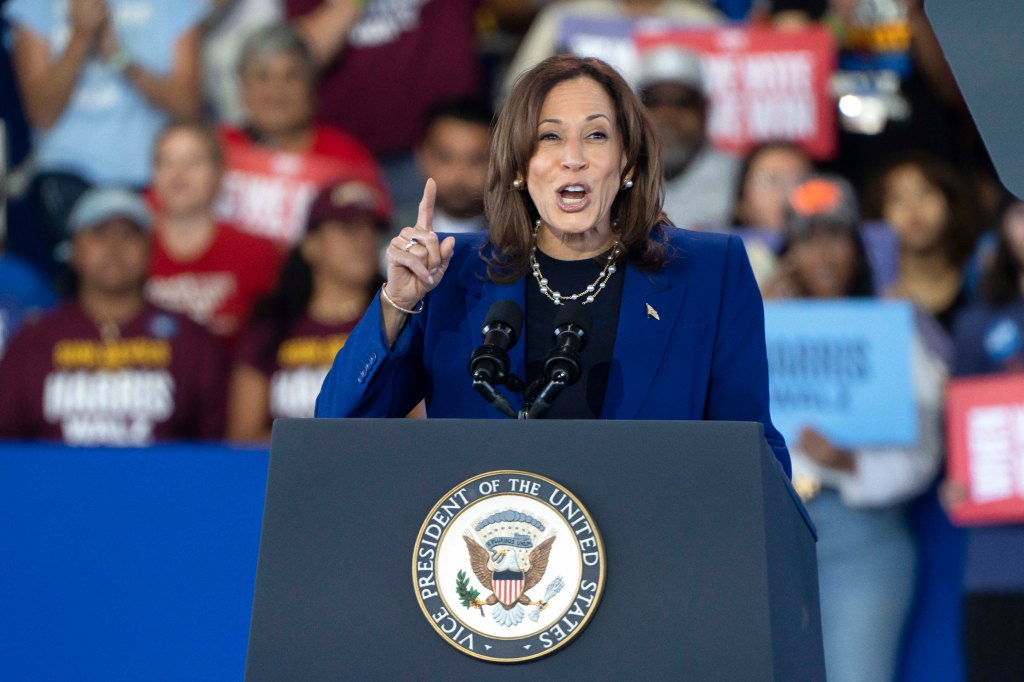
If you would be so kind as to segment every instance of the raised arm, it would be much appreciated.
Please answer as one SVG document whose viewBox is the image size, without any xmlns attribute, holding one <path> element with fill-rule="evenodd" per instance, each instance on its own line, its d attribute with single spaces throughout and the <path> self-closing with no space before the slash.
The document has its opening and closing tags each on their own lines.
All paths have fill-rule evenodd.
<svg viewBox="0 0 1024 682">
<path fill-rule="evenodd" d="M 125 59 L 124 74 L 131 84 L 154 106 L 177 118 L 191 118 L 199 115 L 201 104 L 200 67 L 199 62 L 201 27 L 195 26 L 179 36 L 175 44 L 171 71 L 165 75 L 158 75 L 143 68 L 120 51 L 114 34 L 108 23 L 101 42 L 102 55 L 108 59 Z"/>
<path fill-rule="evenodd" d="M 56 124 L 68 103 L 82 69 L 92 52 L 98 48 L 100 39 L 109 21 L 105 0 L 77 0 L 70 4 L 70 36 L 64 51 L 57 57 L 51 57 L 51 46 L 43 36 L 21 24 L 15 25 L 12 59 L 27 117 L 32 126 L 38 130 L 45 130 Z"/>
<path fill-rule="evenodd" d="M 427 179 L 416 225 L 403 228 L 387 248 L 387 281 L 337 356 L 318 396 L 315 415 L 319 417 L 400 417 L 406 415 L 422 398 L 422 368 L 417 363 L 422 354 L 423 331 L 421 314 L 424 310 L 423 298 L 442 281 L 452 256 L 455 240 L 450 236 L 440 242 L 432 226 L 436 185 L 432 179 Z"/>
<path fill-rule="evenodd" d="M 321 3 L 316 9 L 294 20 L 294 24 L 308 44 L 318 65 L 322 66 L 333 60 L 346 44 L 349 34 L 362 15 L 364 3 L 357 0 L 334 0 Z"/>
</svg>

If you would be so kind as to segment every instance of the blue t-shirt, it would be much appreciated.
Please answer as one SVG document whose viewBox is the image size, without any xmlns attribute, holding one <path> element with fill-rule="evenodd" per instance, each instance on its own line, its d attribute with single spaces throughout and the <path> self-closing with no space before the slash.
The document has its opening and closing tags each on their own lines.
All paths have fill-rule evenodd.
<svg viewBox="0 0 1024 682">
<path fill-rule="evenodd" d="M 967 309 L 958 318 L 955 330 L 954 375 L 961 376 L 996 374 L 1024 370 L 1024 299 L 999 307 L 977 305 Z M 973 593 L 996 592 L 1024 592 L 1024 525 L 1016 524 L 1003 526 L 983 526 L 969 529 L 964 580 L 965 588 Z"/>
<path fill-rule="evenodd" d="M 69 102 L 55 125 L 48 129 L 34 131 L 40 169 L 76 173 L 92 183 L 143 187 L 149 183 L 152 143 L 167 120 L 166 115 L 147 101 L 130 83 L 125 76 L 96 56 L 91 56 L 83 67 Z M 106 0 L 119 45 L 141 68 L 158 75 L 167 75 L 172 70 L 177 40 L 203 18 L 208 10 L 207 0 Z M 9 0 L 4 9 L 4 16 L 13 27 L 22 27 L 47 40 L 54 58 L 62 54 L 70 38 L 69 0 Z"/>
<path fill-rule="evenodd" d="M 2 254 L 0 258 L 0 357 L 2 357 L 7 342 L 26 319 L 55 305 L 56 298 L 52 290 L 40 276 L 29 266 L 10 254 Z"/>
</svg>

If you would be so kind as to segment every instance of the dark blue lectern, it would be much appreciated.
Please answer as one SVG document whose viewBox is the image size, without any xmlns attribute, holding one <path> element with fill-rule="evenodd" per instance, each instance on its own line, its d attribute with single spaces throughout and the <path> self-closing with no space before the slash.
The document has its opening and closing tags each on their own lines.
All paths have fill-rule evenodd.
<svg viewBox="0 0 1024 682">
<path fill-rule="evenodd" d="M 755 423 L 629 421 L 291 420 L 275 423 L 246 671 L 247 680 L 428 679 L 555 679 L 824 680 L 813 529 Z M 409 570 L 414 542 L 426 515 L 446 491 L 481 472 L 510 469 L 528 471 L 557 481 L 575 494 L 589 510 L 603 537 L 607 573 L 603 598 L 585 630 L 563 649 L 527 663 L 501 664 L 478 660 L 456 650 L 431 629 L 415 598 Z"/>
</svg>

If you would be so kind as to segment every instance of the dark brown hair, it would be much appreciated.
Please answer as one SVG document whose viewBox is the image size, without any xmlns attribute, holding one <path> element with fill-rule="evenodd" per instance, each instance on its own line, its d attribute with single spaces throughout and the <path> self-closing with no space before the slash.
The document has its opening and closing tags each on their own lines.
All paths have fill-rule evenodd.
<svg viewBox="0 0 1024 682">
<path fill-rule="evenodd" d="M 1000 209 L 996 229 L 997 242 L 994 254 L 984 270 L 981 290 L 986 302 L 994 306 L 1006 305 L 1021 298 L 1021 278 L 1024 273 L 1024 265 L 1014 253 L 1006 233 L 1006 223 L 1009 212 L 1022 202 L 1014 197 L 1005 197 Z"/>
<path fill-rule="evenodd" d="M 775 151 L 788 152 L 807 161 L 809 173 L 814 173 L 815 167 L 814 163 L 804 148 L 791 141 L 783 140 L 773 140 L 763 142 L 752 148 L 742 160 L 737 178 L 733 202 L 733 215 L 730 224 L 740 227 L 763 227 L 747 225 L 739 216 L 739 208 L 745 197 L 745 186 L 755 164 L 762 155 Z"/>
<path fill-rule="evenodd" d="M 670 224 L 662 210 L 662 169 L 656 140 L 651 125 L 639 100 L 619 73 L 600 59 L 558 55 L 546 59 L 517 79 L 497 119 L 493 133 L 485 197 L 485 211 L 489 220 L 489 238 L 488 275 L 493 282 L 508 283 L 526 274 L 533 240 L 533 226 L 538 213 L 527 191 L 513 189 L 513 180 L 525 178 L 529 162 L 537 148 L 537 129 L 541 108 L 548 93 L 558 84 L 579 78 L 589 78 L 601 86 L 613 102 L 616 112 L 616 126 L 620 136 L 626 161 L 622 179 L 628 176 L 634 181 L 631 189 L 619 192 L 612 205 L 612 218 L 617 224 L 616 230 L 629 262 L 642 269 L 649 270 L 662 266 L 666 259 L 664 224 Z"/>
<path fill-rule="evenodd" d="M 961 267 L 970 257 L 984 221 L 978 218 L 980 210 L 966 181 L 953 166 L 942 160 L 922 152 L 914 152 L 895 156 L 883 165 L 870 184 L 866 199 L 866 213 L 869 218 L 883 220 L 888 185 L 892 175 L 898 171 L 911 168 L 921 173 L 927 182 L 943 194 L 947 203 L 947 217 L 940 239 L 948 262 L 955 267 Z"/>
</svg>

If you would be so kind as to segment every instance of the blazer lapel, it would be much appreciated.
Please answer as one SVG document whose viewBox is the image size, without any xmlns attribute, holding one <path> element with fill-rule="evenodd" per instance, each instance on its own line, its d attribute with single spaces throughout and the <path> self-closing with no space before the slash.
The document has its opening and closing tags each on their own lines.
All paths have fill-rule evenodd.
<svg viewBox="0 0 1024 682">
<path fill-rule="evenodd" d="M 681 282 L 672 282 L 664 272 L 644 273 L 627 264 L 615 343 L 612 358 L 612 371 L 609 377 L 601 419 L 635 419 L 655 378 L 683 302 L 686 286 Z"/>
<path fill-rule="evenodd" d="M 500 300 L 510 300 L 518 304 L 521 310 L 525 310 L 525 282 L 523 278 L 506 285 L 497 284 L 488 279 L 479 259 L 467 259 L 466 266 L 459 272 L 459 280 L 467 295 L 466 303 L 469 340 L 469 348 L 476 349 L 482 342 L 481 330 L 491 305 Z M 520 331 L 520 337 L 514 347 L 509 350 L 510 368 L 512 374 L 520 379 L 524 379 L 525 371 L 525 344 L 523 340 L 525 329 Z M 513 392 L 505 387 L 503 392 L 516 410 L 523 406 L 523 394 Z M 469 359 L 468 355 L 465 361 L 468 365 Z"/>
</svg>

